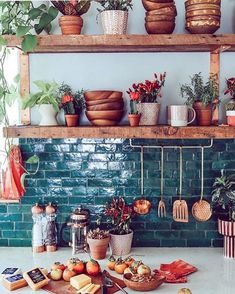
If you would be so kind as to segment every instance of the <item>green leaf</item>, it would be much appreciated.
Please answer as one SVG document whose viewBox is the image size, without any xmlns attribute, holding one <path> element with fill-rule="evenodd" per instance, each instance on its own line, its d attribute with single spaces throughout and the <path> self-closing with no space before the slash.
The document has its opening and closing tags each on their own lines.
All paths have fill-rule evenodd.
<svg viewBox="0 0 235 294">
<path fill-rule="evenodd" d="M 36 155 L 35 155 L 31 156 L 31 157 L 27 159 L 26 163 L 31 164 L 37 164 L 39 161 L 39 157 Z"/>
<path fill-rule="evenodd" d="M 0 45 L 3 46 L 7 45 L 7 42 L 3 36 L 1 34 L 0 39 Z"/>
<path fill-rule="evenodd" d="M 29 13 L 29 17 L 31 20 L 35 20 L 36 19 L 40 16 L 42 12 L 41 9 L 37 8 L 34 8 L 30 10 Z"/>
<path fill-rule="evenodd" d="M 14 83 L 18 84 L 20 81 L 20 74 L 17 74 L 14 78 L 13 82 L 14 80 Z"/>
<path fill-rule="evenodd" d="M 37 33 L 38 34 L 40 34 L 50 23 L 53 19 L 49 14 L 45 13 L 44 12 L 41 16 L 39 23 L 39 24 L 34 26 Z"/>
<path fill-rule="evenodd" d="M 18 26 L 16 32 L 16 36 L 19 37 L 25 36 L 30 30 L 31 28 L 28 26 Z"/>
<path fill-rule="evenodd" d="M 22 50 L 27 53 L 27 52 L 31 52 L 35 50 L 37 44 L 37 40 L 36 36 L 32 35 L 29 34 L 29 35 L 24 36 L 24 38 L 22 44 Z"/>
<path fill-rule="evenodd" d="M 38 88 L 39 90 L 43 91 L 47 91 L 47 83 L 44 83 L 46 82 L 39 80 L 37 80 L 33 82 Z"/>
<path fill-rule="evenodd" d="M 52 17 L 53 21 L 57 16 L 58 14 L 58 11 L 55 7 L 51 6 L 48 11 L 48 14 Z"/>
<path fill-rule="evenodd" d="M 25 178 L 27 175 L 27 173 L 23 173 L 20 178 L 20 182 L 23 189 L 25 192 Z"/>
</svg>

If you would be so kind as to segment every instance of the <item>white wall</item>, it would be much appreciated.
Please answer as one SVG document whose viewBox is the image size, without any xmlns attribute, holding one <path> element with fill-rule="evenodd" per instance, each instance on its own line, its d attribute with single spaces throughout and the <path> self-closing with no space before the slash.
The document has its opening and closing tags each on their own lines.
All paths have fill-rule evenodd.
<svg viewBox="0 0 235 294">
<path fill-rule="evenodd" d="M 31 89 L 35 91 L 32 81 L 40 79 L 43 80 L 54 80 L 60 83 L 64 81 L 69 84 L 75 89 L 83 88 L 88 90 L 103 89 L 111 89 L 122 90 L 126 99 L 128 95 L 124 93 L 132 83 L 152 78 L 154 72 L 167 72 L 167 78 L 163 93 L 161 113 L 161 123 L 165 123 L 165 106 L 173 103 L 179 104 L 183 103 L 182 99 L 179 92 L 181 84 L 188 81 L 188 76 L 201 71 L 206 78 L 209 73 L 209 53 L 117 53 L 113 54 L 109 53 L 102 53 L 90 54 L 78 53 L 76 54 L 32 54 L 30 58 L 31 64 L 30 70 L 31 74 Z M 134 4 L 133 11 L 130 12 L 129 19 L 128 34 L 146 34 L 144 26 L 144 19 L 145 11 L 140 0 L 133 0 Z M 222 0 L 222 15 L 221 28 L 216 33 L 235 33 L 235 0 Z M 223 98 L 223 91 L 225 87 L 225 77 L 235 76 L 235 53 L 222 53 L 221 79 L 222 83 L 221 88 L 221 98 Z M 97 10 L 94 2 L 88 13 L 84 15 L 84 23 L 83 34 L 102 34 L 100 23 L 96 23 Z M 187 33 L 184 28 L 184 0 L 176 0 L 178 14 L 177 19 L 175 33 Z M 60 34 L 60 30 L 56 21 L 53 34 Z M 33 113 L 33 122 L 37 123 L 39 117 Z M 221 106 L 221 119 L 225 113 Z M 127 121 L 124 117 L 123 124 Z"/>
</svg>

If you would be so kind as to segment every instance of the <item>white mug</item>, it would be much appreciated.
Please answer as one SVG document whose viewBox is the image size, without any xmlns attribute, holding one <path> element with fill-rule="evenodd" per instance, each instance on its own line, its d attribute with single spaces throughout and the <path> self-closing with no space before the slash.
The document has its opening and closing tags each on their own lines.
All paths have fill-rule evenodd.
<svg viewBox="0 0 235 294">
<path fill-rule="evenodd" d="M 175 127 L 181 127 L 186 126 L 194 121 L 196 117 L 196 113 L 194 109 L 185 105 L 171 105 L 167 107 L 167 110 L 168 124 Z M 192 116 L 192 118 L 189 122 L 189 117 Z"/>
</svg>

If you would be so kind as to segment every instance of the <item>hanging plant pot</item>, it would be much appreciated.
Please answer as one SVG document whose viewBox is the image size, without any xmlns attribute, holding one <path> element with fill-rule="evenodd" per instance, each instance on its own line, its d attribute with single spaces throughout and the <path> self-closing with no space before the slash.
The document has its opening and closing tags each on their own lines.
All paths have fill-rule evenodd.
<svg viewBox="0 0 235 294">
<path fill-rule="evenodd" d="M 141 114 L 140 123 L 138 124 L 143 125 L 157 125 L 158 123 L 160 111 L 160 103 L 139 103 L 137 106 L 138 112 Z"/>
<path fill-rule="evenodd" d="M 104 33 L 105 34 L 125 34 L 127 33 L 128 13 L 127 11 L 117 10 L 106 10 L 108 11 L 103 11 L 101 14 L 101 21 Z"/>
<path fill-rule="evenodd" d="M 229 258 L 235 258 L 235 221 L 227 221 L 219 219 L 218 220 L 218 232 L 224 236 L 224 257 Z"/>
<path fill-rule="evenodd" d="M 134 127 L 139 126 L 141 115 L 142 114 L 129 114 L 128 117 L 129 122 L 130 126 Z"/>
<path fill-rule="evenodd" d="M 65 118 L 67 127 L 74 127 L 78 126 L 79 116 L 78 114 L 73 114 L 71 115 L 67 114 L 66 116 L 65 114 Z"/>
<path fill-rule="evenodd" d="M 201 102 L 195 102 L 193 105 L 194 110 L 195 108 L 196 114 L 197 122 L 199 126 L 210 126 L 212 121 L 212 104 L 205 105 Z"/>
<path fill-rule="evenodd" d="M 121 235 L 117 235 L 110 232 L 110 241 L 111 251 L 113 255 L 118 255 L 120 256 L 129 254 L 131 250 L 131 248 L 133 237 L 133 231 L 129 231 L 131 232 L 129 234 Z"/>
<path fill-rule="evenodd" d="M 53 126 L 58 125 L 58 123 L 56 119 L 57 112 L 56 112 L 51 104 L 43 104 L 39 105 L 39 112 L 41 116 L 41 120 L 39 124 L 41 126 Z"/>
<path fill-rule="evenodd" d="M 74 16 L 64 15 L 66 16 L 61 16 L 59 19 L 59 24 L 61 28 L 62 34 L 65 35 L 77 35 L 81 33 L 81 31 L 83 24 L 83 19 L 79 16 Z"/>
</svg>

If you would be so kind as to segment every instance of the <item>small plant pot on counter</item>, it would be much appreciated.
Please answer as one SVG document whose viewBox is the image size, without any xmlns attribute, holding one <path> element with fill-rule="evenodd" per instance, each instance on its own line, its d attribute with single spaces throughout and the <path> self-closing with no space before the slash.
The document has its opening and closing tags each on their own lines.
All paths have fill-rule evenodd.
<svg viewBox="0 0 235 294">
<path fill-rule="evenodd" d="M 79 119 L 79 115 L 77 114 L 71 115 L 67 114 L 66 116 L 65 114 L 65 118 L 67 127 L 74 127 L 78 126 Z"/>
<path fill-rule="evenodd" d="M 106 237 L 108 238 L 100 239 L 95 239 L 87 238 L 87 242 L 89 246 L 91 257 L 96 260 L 98 260 L 105 259 L 107 250 L 108 249 L 108 245 L 110 240 L 110 237 Z"/>
<path fill-rule="evenodd" d="M 205 105 L 201 102 L 196 102 L 193 104 L 193 108 L 194 108 L 196 112 L 197 124 L 200 126 L 210 126 L 212 121 L 212 111 L 213 107 L 212 104 Z"/>
<path fill-rule="evenodd" d="M 118 255 L 120 256 L 129 254 L 131 250 L 131 248 L 133 237 L 133 232 L 132 230 L 129 234 L 120 235 L 112 234 L 114 233 L 110 232 L 110 241 L 111 251 L 113 255 Z"/>
<path fill-rule="evenodd" d="M 233 110 L 228 110 L 230 111 L 226 111 L 227 123 L 229 126 L 235 126 L 235 111 Z"/>
<path fill-rule="evenodd" d="M 139 126 L 141 115 L 142 114 L 129 114 L 128 117 L 129 123 L 131 127 L 134 127 Z"/>
<path fill-rule="evenodd" d="M 38 106 L 39 112 L 41 116 L 41 119 L 39 125 L 42 126 L 53 126 L 58 125 L 56 118 L 57 113 L 51 104 L 42 104 Z"/>
<path fill-rule="evenodd" d="M 229 258 L 235 258 L 235 221 L 227 221 L 219 219 L 218 220 L 218 232 L 224 236 L 224 257 Z"/>
<path fill-rule="evenodd" d="M 148 125 L 157 125 L 158 123 L 160 111 L 160 103 L 139 103 L 137 106 L 138 111 L 141 115 L 140 122 L 139 124 L 143 126 L 143 125 L 147 126 Z"/>
<path fill-rule="evenodd" d="M 82 32 L 81 31 L 83 24 L 83 19 L 79 16 L 64 15 L 59 18 L 59 24 L 61 28 L 61 31 L 63 35 L 78 35 Z"/>
<path fill-rule="evenodd" d="M 108 11 L 103 11 L 101 14 L 101 21 L 104 33 L 105 34 L 125 34 L 127 33 L 128 13 L 127 11 L 117 10 L 106 10 Z"/>
</svg>

